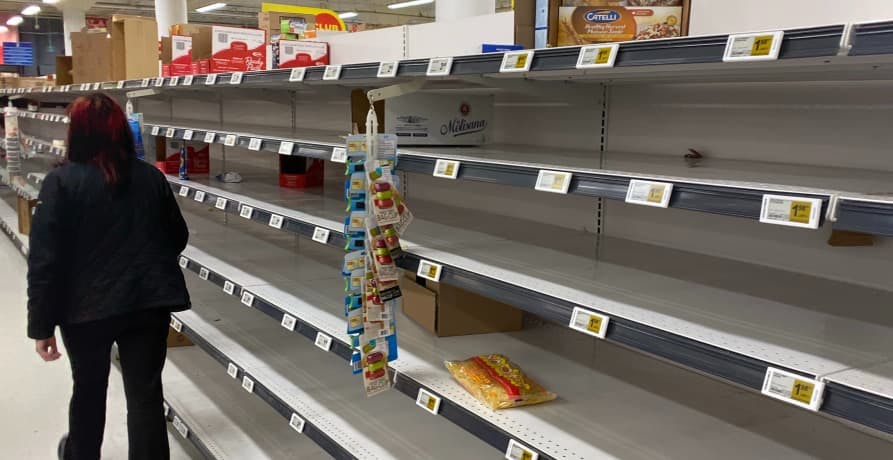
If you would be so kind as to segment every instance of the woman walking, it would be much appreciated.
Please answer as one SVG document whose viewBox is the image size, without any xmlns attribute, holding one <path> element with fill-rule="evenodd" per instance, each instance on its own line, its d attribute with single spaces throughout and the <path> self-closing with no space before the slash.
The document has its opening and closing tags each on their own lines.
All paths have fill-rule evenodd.
<svg viewBox="0 0 893 460">
<path fill-rule="evenodd" d="M 100 457 L 105 422 L 106 398 L 112 344 L 117 342 L 126 398 L 130 459 L 164 460 L 170 458 L 164 413 L 161 375 L 166 356 L 166 340 L 171 312 L 188 309 L 191 302 L 176 258 L 188 241 L 188 229 L 165 177 L 155 167 L 136 158 L 132 133 L 120 105 L 107 96 L 97 93 L 76 99 L 69 107 L 68 162 L 46 175 L 33 219 L 28 260 L 28 336 L 36 341 L 36 352 L 47 362 L 60 358 L 54 331 L 58 325 L 70 362 L 74 386 L 69 411 L 69 433 L 59 444 L 59 457 L 68 460 L 94 460 Z"/>
</svg>

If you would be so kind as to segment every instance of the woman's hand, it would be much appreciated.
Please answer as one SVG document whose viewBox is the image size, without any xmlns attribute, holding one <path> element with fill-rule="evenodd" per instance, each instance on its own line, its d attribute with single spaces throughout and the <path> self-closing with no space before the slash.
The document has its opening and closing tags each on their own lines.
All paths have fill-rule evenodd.
<svg viewBox="0 0 893 460">
<path fill-rule="evenodd" d="M 36 350 L 38 354 L 44 361 L 49 362 L 54 361 L 60 358 L 61 354 L 59 353 L 55 336 L 45 339 L 40 339 L 36 340 Z"/>
</svg>

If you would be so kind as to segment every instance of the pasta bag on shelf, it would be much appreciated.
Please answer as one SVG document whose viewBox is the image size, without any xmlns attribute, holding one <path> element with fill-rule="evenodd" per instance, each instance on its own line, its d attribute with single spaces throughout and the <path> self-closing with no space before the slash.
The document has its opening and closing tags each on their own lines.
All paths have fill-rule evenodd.
<svg viewBox="0 0 893 460">
<path fill-rule="evenodd" d="M 556 399 L 557 395 L 549 391 L 527 376 L 519 366 L 501 354 L 479 355 L 463 361 L 446 361 L 445 365 L 454 378 L 468 391 L 479 400 L 494 409 L 504 409 L 542 403 Z"/>
</svg>

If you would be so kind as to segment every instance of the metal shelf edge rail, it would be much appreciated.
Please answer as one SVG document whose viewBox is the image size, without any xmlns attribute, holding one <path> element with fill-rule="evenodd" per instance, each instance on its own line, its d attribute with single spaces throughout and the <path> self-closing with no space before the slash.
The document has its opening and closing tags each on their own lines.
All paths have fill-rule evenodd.
<svg viewBox="0 0 893 460">
<path fill-rule="evenodd" d="M 884 202 L 864 201 L 856 199 L 840 198 L 838 201 L 837 218 L 833 228 L 893 237 L 893 202 Z"/>
<path fill-rule="evenodd" d="M 236 135 L 235 145 L 229 146 L 249 149 L 251 139 L 261 139 L 262 143 L 260 150 L 274 153 L 278 153 L 282 142 L 293 142 L 293 149 L 291 155 L 327 160 L 331 159 L 333 149 L 341 147 L 340 145 L 296 139 L 271 138 L 267 136 L 229 131 L 223 128 L 219 130 L 203 128 L 201 129 L 193 129 L 193 136 L 191 140 L 195 142 L 204 142 L 204 136 L 208 133 L 214 133 L 215 137 L 212 143 L 225 145 L 225 138 L 229 135 Z M 169 139 L 183 139 L 184 132 L 191 128 L 162 123 L 144 123 L 145 127 L 151 129 L 158 127 L 159 131 L 156 137 L 167 137 L 165 131 L 169 128 L 174 128 L 174 134 Z"/>
<path fill-rule="evenodd" d="M 176 417 L 186 426 L 188 430 L 186 438 L 201 454 L 205 459 L 212 460 L 216 460 L 217 458 L 210 450 L 207 446 L 188 424 L 183 421 L 178 412 L 167 400 L 164 401 L 168 408 L 167 414 L 165 420 L 172 424 Z"/>
<path fill-rule="evenodd" d="M 852 56 L 862 56 L 886 54 L 893 54 L 893 21 L 887 21 L 883 22 L 877 22 L 856 24 L 852 25 L 854 29 L 853 46 L 849 53 Z"/>
</svg>

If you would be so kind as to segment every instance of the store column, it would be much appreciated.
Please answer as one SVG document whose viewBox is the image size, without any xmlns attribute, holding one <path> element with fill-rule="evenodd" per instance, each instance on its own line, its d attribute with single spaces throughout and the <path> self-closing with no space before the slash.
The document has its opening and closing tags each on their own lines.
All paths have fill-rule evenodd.
<svg viewBox="0 0 893 460">
<path fill-rule="evenodd" d="M 450 0 L 448 1 L 441 1 L 435 2 L 435 21 L 446 21 L 481 15 L 495 14 L 495 0 Z"/>
<path fill-rule="evenodd" d="M 86 25 L 86 11 L 95 3 L 91 0 L 69 0 L 59 5 L 62 11 L 65 55 L 72 56 L 71 33 L 81 31 Z"/>
<path fill-rule="evenodd" d="M 187 4 L 186 0 L 154 0 L 156 19 L 158 30 L 158 38 L 169 35 L 169 27 L 175 24 L 184 24 L 188 22 L 187 15 Z"/>
</svg>

